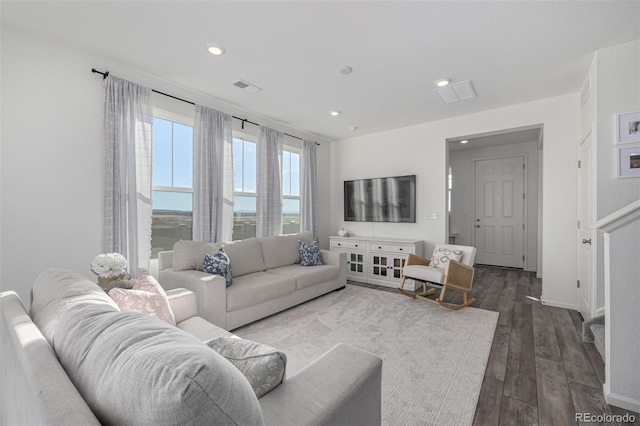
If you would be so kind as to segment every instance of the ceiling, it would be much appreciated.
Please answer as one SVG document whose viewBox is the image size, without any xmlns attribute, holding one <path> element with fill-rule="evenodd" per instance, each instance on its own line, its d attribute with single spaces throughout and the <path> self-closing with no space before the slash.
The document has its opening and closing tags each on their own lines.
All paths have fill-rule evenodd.
<svg viewBox="0 0 640 426">
<path fill-rule="evenodd" d="M 640 1 L 468 1 L 161 1 L 65 1 L 1 1 L 2 24 L 16 27 L 53 41 L 69 44 L 113 63 L 134 68 L 168 82 L 200 92 L 228 104 L 322 138 L 336 140 L 565 94 L 578 92 L 595 50 L 640 38 Z M 471 80 L 479 97 L 447 105 L 433 91 L 433 81 L 445 76 L 456 82 Z M 241 79 L 264 89 L 255 95 L 232 84 Z M 227 53 L 216 58 L 206 52 L 207 43 L 219 43 Z M 345 66 L 353 67 L 353 72 L 345 76 L 338 71 Z M 336 118 L 327 114 L 330 109 L 342 111 Z"/>
</svg>

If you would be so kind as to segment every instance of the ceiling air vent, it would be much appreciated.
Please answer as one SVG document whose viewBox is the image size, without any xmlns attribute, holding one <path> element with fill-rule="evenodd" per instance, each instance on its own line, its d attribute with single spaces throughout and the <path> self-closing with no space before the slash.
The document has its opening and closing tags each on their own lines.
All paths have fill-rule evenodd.
<svg viewBox="0 0 640 426">
<path fill-rule="evenodd" d="M 477 97 L 475 90 L 471 81 L 467 80 L 459 83 L 457 83 L 440 88 L 434 89 L 441 98 L 445 103 L 452 103 Z"/>
<path fill-rule="evenodd" d="M 261 92 L 263 89 L 254 85 L 243 80 L 240 80 L 232 84 L 236 85 L 235 86 L 253 94 Z"/>
</svg>

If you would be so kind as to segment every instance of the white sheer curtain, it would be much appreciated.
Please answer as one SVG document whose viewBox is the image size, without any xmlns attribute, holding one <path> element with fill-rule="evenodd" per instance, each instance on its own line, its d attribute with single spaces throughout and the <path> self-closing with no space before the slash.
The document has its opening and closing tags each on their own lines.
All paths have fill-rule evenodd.
<svg viewBox="0 0 640 426">
<path fill-rule="evenodd" d="M 197 241 L 213 242 L 226 241 L 231 241 L 233 214 L 233 173 L 231 116 L 227 114 L 196 104 L 196 111 L 194 133 L 194 184 L 193 239 Z"/>
<path fill-rule="evenodd" d="M 301 169 L 301 189 L 300 193 L 301 209 L 301 217 L 300 219 L 301 231 L 310 231 L 314 237 L 317 237 L 317 181 L 316 152 L 317 146 L 315 142 L 303 140 L 302 144 Z"/>
<path fill-rule="evenodd" d="M 149 99 L 150 93 L 149 89 L 111 75 L 106 80 L 104 111 L 104 132 L 105 144 L 104 173 L 103 248 L 106 252 L 118 252 L 128 259 L 130 276 L 137 277 L 140 270 L 149 268 L 151 241 L 151 176 L 152 154 L 152 110 Z"/>
<path fill-rule="evenodd" d="M 282 234 L 282 167 L 283 133 L 266 127 L 260 127 L 257 149 L 257 219 L 256 237 L 264 237 Z"/>
</svg>

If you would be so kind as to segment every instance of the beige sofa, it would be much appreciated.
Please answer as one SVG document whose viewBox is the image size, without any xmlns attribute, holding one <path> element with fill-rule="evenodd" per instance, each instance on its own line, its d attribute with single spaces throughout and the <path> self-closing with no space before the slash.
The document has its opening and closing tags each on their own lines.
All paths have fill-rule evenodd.
<svg viewBox="0 0 640 426">
<path fill-rule="evenodd" d="M 111 299 L 94 283 L 74 272 L 62 269 L 50 269 L 40 274 L 33 287 L 31 308 L 28 314 L 15 292 L 0 292 L 0 425 L 194 424 L 281 425 L 330 425 L 334 424 L 367 425 L 380 424 L 381 358 L 351 346 L 342 344 L 336 346 L 258 400 L 246 380 L 234 366 L 202 342 L 231 334 L 198 316 L 196 295 L 184 288 L 167 292 L 178 327 L 135 312 L 121 312 Z"/>
<path fill-rule="evenodd" d="M 186 288 L 197 294 L 199 312 L 207 320 L 227 330 L 231 330 L 330 292 L 346 286 L 346 254 L 321 250 L 325 266 L 300 266 L 298 241 L 311 242 L 311 233 L 303 232 L 298 234 L 260 238 L 253 238 L 227 243 L 208 244 L 203 242 L 181 241 L 174 246 L 174 251 L 159 252 L 159 282 L 165 289 Z M 227 288 L 224 278 L 202 272 L 205 255 L 215 253 L 221 246 L 229 258 L 233 277 L 232 285 Z"/>
</svg>

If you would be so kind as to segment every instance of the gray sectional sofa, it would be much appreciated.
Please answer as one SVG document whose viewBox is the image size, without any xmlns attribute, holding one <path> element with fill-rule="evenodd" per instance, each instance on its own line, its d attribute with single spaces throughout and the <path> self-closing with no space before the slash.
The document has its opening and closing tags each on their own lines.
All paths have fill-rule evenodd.
<svg viewBox="0 0 640 426">
<path fill-rule="evenodd" d="M 199 315 L 195 294 L 185 288 L 166 292 L 178 326 L 135 312 L 124 312 L 93 282 L 74 272 L 62 269 L 50 269 L 40 274 L 33 287 L 31 308 L 28 314 L 16 293 L 11 291 L 0 293 L 0 425 L 96 425 L 100 424 L 233 425 L 379 425 L 381 411 L 381 358 L 346 344 L 339 344 L 258 400 L 245 377 L 229 361 L 203 343 L 219 337 L 231 337 L 230 333 L 210 323 Z"/>
<path fill-rule="evenodd" d="M 260 238 L 253 238 L 227 243 L 210 244 L 192 241 L 180 241 L 174 245 L 174 251 L 159 252 L 159 282 L 166 289 L 185 288 L 197 294 L 198 310 L 204 318 L 214 324 L 227 330 L 231 330 L 330 292 L 346 286 L 346 254 L 320 250 L 325 264 L 320 266 L 300 266 L 299 241 L 307 243 L 312 241 L 311 233 L 303 232 L 298 234 Z M 205 255 L 216 253 L 221 246 L 230 259 L 233 281 L 228 288 L 223 277 L 202 272 Z"/>
</svg>

